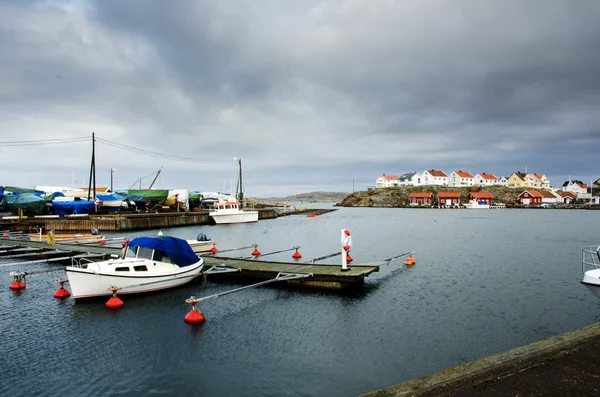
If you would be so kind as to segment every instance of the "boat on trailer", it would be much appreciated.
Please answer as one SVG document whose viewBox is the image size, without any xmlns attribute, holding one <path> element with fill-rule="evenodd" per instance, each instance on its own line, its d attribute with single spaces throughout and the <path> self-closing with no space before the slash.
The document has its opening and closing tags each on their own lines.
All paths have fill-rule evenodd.
<svg viewBox="0 0 600 397">
<path fill-rule="evenodd" d="M 582 269 L 583 277 L 581 284 L 585 285 L 593 294 L 600 298 L 600 246 L 589 246 L 582 249 Z"/>
<path fill-rule="evenodd" d="M 119 288 L 119 295 L 144 293 L 177 287 L 190 282 L 200 274 L 204 267 L 204 260 L 197 255 L 186 241 L 177 237 L 142 237 L 134 239 L 125 244 L 119 257 L 101 261 L 96 261 L 85 258 L 73 258 L 71 265 L 65 268 L 74 299 L 78 300 L 101 297 L 112 296 L 111 288 Z"/>
</svg>

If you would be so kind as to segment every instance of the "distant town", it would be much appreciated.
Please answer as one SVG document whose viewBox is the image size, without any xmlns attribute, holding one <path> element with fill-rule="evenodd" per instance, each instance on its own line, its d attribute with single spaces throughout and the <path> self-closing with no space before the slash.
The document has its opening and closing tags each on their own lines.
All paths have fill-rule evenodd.
<svg viewBox="0 0 600 397">
<path fill-rule="evenodd" d="M 540 204 L 553 204 L 557 203 L 568 204 L 583 201 L 600 204 L 600 197 L 593 195 L 600 193 L 600 177 L 590 185 L 576 179 L 564 181 L 560 188 L 555 188 L 544 174 L 515 172 L 507 177 L 499 177 L 490 173 L 481 173 L 474 175 L 467 171 L 457 170 L 448 175 L 442 170 L 429 169 L 420 173 L 415 171 L 405 173 L 399 176 L 383 174 L 376 179 L 376 189 L 405 186 L 432 186 L 466 188 L 473 187 L 480 191 L 488 187 L 500 186 L 515 189 L 524 189 L 518 193 L 518 201 L 523 205 Z M 416 192 L 411 194 L 410 205 L 430 205 L 435 199 L 426 192 Z M 460 197 L 446 193 L 439 198 L 440 205 L 453 205 L 460 204 Z M 490 195 L 473 193 L 469 199 L 487 199 L 489 206 L 493 204 Z"/>
</svg>

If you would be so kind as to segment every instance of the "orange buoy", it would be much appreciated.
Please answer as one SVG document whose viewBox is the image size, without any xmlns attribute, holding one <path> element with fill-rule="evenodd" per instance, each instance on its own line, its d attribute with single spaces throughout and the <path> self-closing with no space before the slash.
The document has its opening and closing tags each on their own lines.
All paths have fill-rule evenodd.
<svg viewBox="0 0 600 397">
<path fill-rule="evenodd" d="M 111 290 L 113 295 L 112 296 L 106 303 L 105 306 L 112 309 L 123 307 L 124 303 L 121 299 L 116 296 L 116 292 L 122 288 L 116 287 L 112 287 L 108 289 Z"/>
<path fill-rule="evenodd" d="M 191 304 L 192 306 L 191 310 L 188 312 L 184 318 L 184 321 L 188 323 L 201 323 L 205 321 L 205 316 L 196 308 L 196 304 L 200 302 L 202 300 L 198 299 L 197 298 L 196 300 L 194 296 L 190 297 L 192 298 L 186 299 L 186 303 Z"/>
<path fill-rule="evenodd" d="M 16 280 L 8 287 L 12 290 L 18 290 L 25 289 L 26 287 L 25 283 L 23 281 L 19 280 Z"/>
<path fill-rule="evenodd" d="M 404 263 L 406 265 L 415 265 L 416 263 L 416 259 L 411 255 L 409 255 L 409 256 Z"/>
<path fill-rule="evenodd" d="M 59 289 L 53 294 L 54 297 L 59 299 L 66 298 L 70 296 L 70 292 L 64 288 L 64 283 L 68 282 L 68 279 L 59 279 L 54 281 L 61 284 L 60 285 Z"/>
<path fill-rule="evenodd" d="M 298 251 L 298 249 L 301 247 L 295 247 L 295 251 L 292 255 L 293 260 L 294 259 L 298 259 L 302 258 L 302 256 Z"/>
<path fill-rule="evenodd" d="M 255 244 L 254 249 L 251 254 L 251 255 L 256 256 L 262 255 L 261 254 L 261 253 L 257 248 L 257 244 L 256 246 Z"/>
<path fill-rule="evenodd" d="M 218 250 L 214 244 L 213 245 L 210 249 L 209 251 L 213 254 L 215 254 Z"/>
<path fill-rule="evenodd" d="M 100 240 L 98 240 L 98 244 L 101 245 L 105 245 L 106 243 L 106 241 L 102 239 Z"/>
<path fill-rule="evenodd" d="M 4 238 L 8 238 L 9 236 L 10 235 L 6 232 L 4 233 L 3 233 L 2 237 Z"/>
</svg>

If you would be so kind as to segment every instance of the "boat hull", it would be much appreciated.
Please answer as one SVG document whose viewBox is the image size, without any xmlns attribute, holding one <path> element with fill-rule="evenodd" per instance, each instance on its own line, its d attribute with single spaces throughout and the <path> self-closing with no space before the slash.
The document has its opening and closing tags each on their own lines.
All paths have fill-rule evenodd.
<svg viewBox="0 0 600 397">
<path fill-rule="evenodd" d="M 595 295 L 600 299 L 600 269 L 596 269 L 594 270 L 590 270 L 584 273 L 583 280 L 580 282 L 584 285 Z"/>
<path fill-rule="evenodd" d="M 198 253 L 203 252 L 208 252 L 214 245 L 215 247 L 215 243 L 213 240 L 205 241 L 190 240 L 186 240 L 194 252 Z"/>
<path fill-rule="evenodd" d="M 135 276 L 136 275 L 120 275 L 96 272 L 88 269 L 73 267 L 68 267 L 65 269 L 68 277 L 71 292 L 75 300 L 80 300 L 111 296 L 112 292 L 108 289 L 112 287 L 117 287 L 121 288 L 118 292 L 119 295 L 128 294 L 139 294 L 178 287 L 191 281 L 201 273 L 204 265 L 202 261 L 196 264 L 182 268 L 180 272 L 163 274 Z"/>
<path fill-rule="evenodd" d="M 245 223 L 258 221 L 258 211 L 241 211 L 237 213 L 208 213 L 214 219 L 215 223 L 220 224 Z"/>
</svg>

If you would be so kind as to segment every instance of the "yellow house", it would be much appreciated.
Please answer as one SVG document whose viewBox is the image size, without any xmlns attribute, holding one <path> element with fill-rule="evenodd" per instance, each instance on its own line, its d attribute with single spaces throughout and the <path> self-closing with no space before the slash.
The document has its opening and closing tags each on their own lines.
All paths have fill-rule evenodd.
<svg viewBox="0 0 600 397">
<path fill-rule="evenodd" d="M 529 187 L 526 181 L 526 174 L 522 173 L 518 171 L 518 172 L 513 173 L 507 180 L 507 186 L 511 188 L 518 188 Z"/>
</svg>

